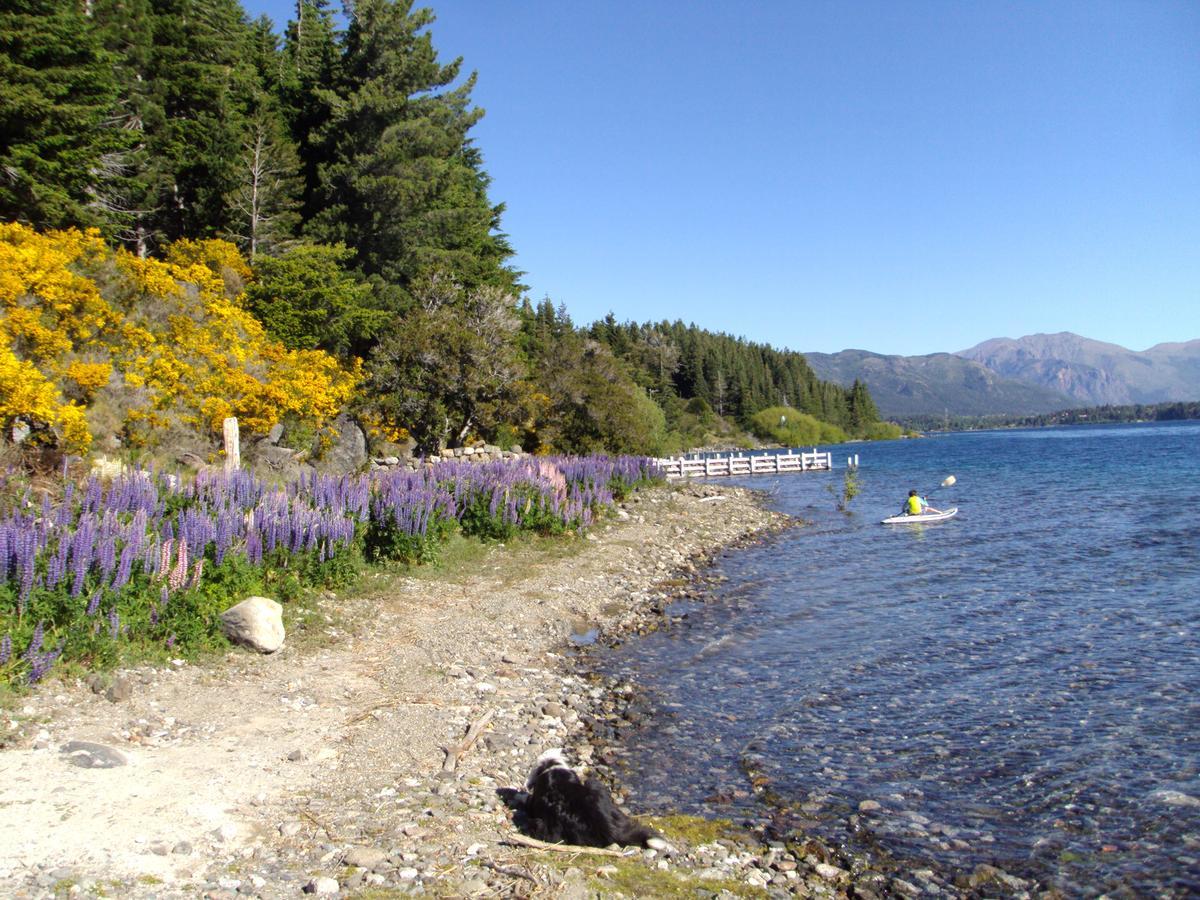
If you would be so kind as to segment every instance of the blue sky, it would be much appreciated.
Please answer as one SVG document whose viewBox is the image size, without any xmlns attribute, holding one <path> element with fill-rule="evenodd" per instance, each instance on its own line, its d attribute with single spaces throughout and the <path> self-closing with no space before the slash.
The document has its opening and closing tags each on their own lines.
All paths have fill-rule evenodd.
<svg viewBox="0 0 1200 900">
<path fill-rule="evenodd" d="M 810 2 L 499 0 L 433 0 L 433 40 L 444 61 L 460 56 L 479 79 L 473 97 L 487 114 L 472 133 L 493 179 L 492 199 L 508 204 L 504 222 L 533 299 L 561 300 L 580 325 L 612 312 L 621 320 L 677 320 L 801 351 L 833 352 L 849 347 L 910 355 L 964 349 L 988 338 L 1065 330 L 1136 349 L 1200 337 L 1200 4 L 1193 2 Z M 242 0 L 248 12 L 287 21 L 293 4 L 276 0 Z"/>
</svg>

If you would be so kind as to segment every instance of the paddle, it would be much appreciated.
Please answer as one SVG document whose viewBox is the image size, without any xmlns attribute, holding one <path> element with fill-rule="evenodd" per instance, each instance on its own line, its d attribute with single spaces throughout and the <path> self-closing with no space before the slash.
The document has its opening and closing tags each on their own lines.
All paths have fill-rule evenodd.
<svg viewBox="0 0 1200 900">
<path fill-rule="evenodd" d="M 942 481 L 939 487 L 943 487 L 941 488 L 952 486 L 956 483 L 956 478 L 954 475 L 950 475 Z M 931 494 L 934 492 L 930 492 Z"/>
<path fill-rule="evenodd" d="M 951 486 L 956 483 L 956 477 L 952 474 L 944 479 L 941 483 L 939 487 L 942 488 Z M 933 493 L 931 491 L 929 495 L 925 495 L 925 499 L 927 500 L 927 497 Z"/>
</svg>

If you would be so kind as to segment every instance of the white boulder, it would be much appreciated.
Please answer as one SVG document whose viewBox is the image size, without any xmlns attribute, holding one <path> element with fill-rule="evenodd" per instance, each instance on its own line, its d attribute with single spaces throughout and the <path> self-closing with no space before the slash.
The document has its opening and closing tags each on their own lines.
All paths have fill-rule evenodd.
<svg viewBox="0 0 1200 900">
<path fill-rule="evenodd" d="M 221 613 L 220 617 L 224 633 L 230 640 L 263 653 L 276 652 L 284 643 L 285 631 L 282 619 L 282 605 L 269 598 L 254 596 L 250 597 Z"/>
</svg>

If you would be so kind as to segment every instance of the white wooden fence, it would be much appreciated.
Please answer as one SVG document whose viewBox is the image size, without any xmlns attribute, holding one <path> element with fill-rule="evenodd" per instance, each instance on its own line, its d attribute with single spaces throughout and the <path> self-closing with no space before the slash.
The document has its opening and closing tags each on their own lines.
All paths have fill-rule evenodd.
<svg viewBox="0 0 1200 900">
<path fill-rule="evenodd" d="M 667 478 L 732 476 L 737 475 L 777 474 L 818 470 L 832 470 L 832 453 L 818 451 L 814 448 L 811 452 L 789 450 L 785 453 L 736 454 L 727 456 L 699 458 L 677 457 L 656 460 Z"/>
</svg>

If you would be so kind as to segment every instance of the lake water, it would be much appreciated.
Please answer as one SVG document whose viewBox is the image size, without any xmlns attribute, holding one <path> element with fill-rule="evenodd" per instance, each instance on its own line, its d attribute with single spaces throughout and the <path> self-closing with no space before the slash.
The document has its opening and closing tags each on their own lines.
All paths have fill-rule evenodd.
<svg viewBox="0 0 1200 900">
<path fill-rule="evenodd" d="M 811 522 L 758 546 L 722 554 L 715 567 L 726 579 L 708 603 L 672 606 L 668 628 L 607 653 L 600 666 L 642 684 L 654 714 L 624 746 L 629 754 L 621 776 L 636 812 L 677 811 L 805 825 L 835 843 L 880 849 L 889 856 L 951 875 L 988 862 L 1077 896 L 1108 892 L 1184 896 L 1200 890 L 1200 422 L 970 433 L 832 448 L 838 464 L 857 451 L 862 492 L 840 513 L 828 487 L 840 489 L 843 471 L 735 479 L 770 493 L 772 506 Z M 930 526 L 882 526 L 879 520 L 896 512 L 910 487 L 931 493 L 933 506 L 959 506 L 956 519 Z M 957 485 L 935 489 L 951 473 Z"/>
</svg>

